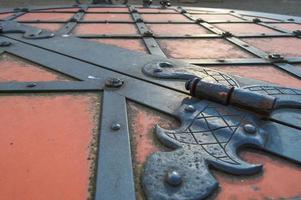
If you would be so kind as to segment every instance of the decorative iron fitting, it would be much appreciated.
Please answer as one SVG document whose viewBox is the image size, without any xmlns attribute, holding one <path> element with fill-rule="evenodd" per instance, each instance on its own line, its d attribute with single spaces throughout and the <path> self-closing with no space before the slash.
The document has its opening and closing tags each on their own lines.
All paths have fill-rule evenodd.
<svg viewBox="0 0 301 200">
<path fill-rule="evenodd" d="M 121 79 L 112 77 L 112 78 L 107 79 L 105 82 L 106 87 L 113 88 L 120 88 L 124 83 Z"/>
<path fill-rule="evenodd" d="M 189 90 L 191 95 L 200 99 L 205 99 L 226 105 L 234 105 L 238 107 L 245 108 L 249 110 L 268 115 L 275 109 L 276 98 L 272 96 L 260 94 L 239 88 L 236 88 L 232 86 L 229 86 L 213 83 L 203 81 L 197 78 L 187 81 L 185 86 L 187 90 Z"/>
<path fill-rule="evenodd" d="M 269 54 L 268 57 L 269 60 L 274 63 L 281 62 L 286 62 L 286 61 L 282 55 L 278 54 Z"/>
<path fill-rule="evenodd" d="M 24 33 L 23 36 L 24 38 L 29 39 L 41 39 L 50 38 L 55 36 L 55 34 L 48 31 L 36 28 L 22 24 L 19 23 L 14 21 L 1 21 L 0 24 L 0 34 L 11 33 Z"/>
</svg>

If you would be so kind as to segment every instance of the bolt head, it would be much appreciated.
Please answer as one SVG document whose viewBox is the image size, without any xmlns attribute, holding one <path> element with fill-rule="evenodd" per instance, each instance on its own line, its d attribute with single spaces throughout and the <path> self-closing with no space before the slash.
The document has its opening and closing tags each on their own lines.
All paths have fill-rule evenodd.
<svg viewBox="0 0 301 200">
<path fill-rule="evenodd" d="M 168 172 L 167 173 L 165 179 L 165 180 L 169 185 L 174 186 L 179 186 L 182 182 L 182 177 L 179 172 L 176 171 L 176 170 L 172 170 Z"/>
<path fill-rule="evenodd" d="M 257 132 L 257 128 L 252 124 L 245 124 L 244 127 L 243 126 L 245 132 L 249 134 L 255 134 Z"/>
<path fill-rule="evenodd" d="M 196 110 L 194 106 L 192 105 L 188 105 L 185 107 L 185 111 L 190 112 L 194 112 Z"/>
<path fill-rule="evenodd" d="M 114 123 L 113 125 L 112 123 L 111 129 L 115 131 L 120 130 L 121 126 L 119 123 Z"/>
<path fill-rule="evenodd" d="M 122 86 L 124 82 L 118 78 L 113 78 L 115 77 L 111 78 L 110 78 L 106 80 L 105 84 L 107 87 L 114 88 L 118 88 Z"/>
</svg>

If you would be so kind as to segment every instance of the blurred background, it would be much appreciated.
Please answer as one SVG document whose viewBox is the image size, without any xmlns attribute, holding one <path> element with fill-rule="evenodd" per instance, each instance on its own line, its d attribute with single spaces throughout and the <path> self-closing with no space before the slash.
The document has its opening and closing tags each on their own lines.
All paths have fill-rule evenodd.
<svg viewBox="0 0 301 200">
<path fill-rule="evenodd" d="M 185 6 L 208 7 L 217 8 L 224 8 L 245 10 L 266 12 L 284 14 L 288 15 L 301 16 L 301 0 L 171 0 L 171 4 L 176 6 L 180 5 Z M 74 3 L 74 0 L 14 0 L 0 0 L 0 8 L 7 7 L 26 7 L 32 5 L 62 5 L 67 4 Z M 129 0 L 129 4 L 141 4 L 142 1 L 134 0 Z M 158 4 L 159 0 L 157 1 L 153 0 L 154 4 Z"/>
</svg>

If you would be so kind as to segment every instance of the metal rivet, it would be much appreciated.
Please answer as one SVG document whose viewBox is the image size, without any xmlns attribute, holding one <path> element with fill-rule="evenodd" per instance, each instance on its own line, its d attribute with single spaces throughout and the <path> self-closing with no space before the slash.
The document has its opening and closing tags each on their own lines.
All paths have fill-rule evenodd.
<svg viewBox="0 0 301 200">
<path fill-rule="evenodd" d="M 243 126 L 245 132 L 251 134 L 255 134 L 257 132 L 257 128 L 252 124 L 245 124 L 244 127 Z"/>
<path fill-rule="evenodd" d="M 36 86 L 38 85 L 35 83 L 31 83 L 29 84 L 25 87 L 32 88 Z"/>
<path fill-rule="evenodd" d="M 120 124 L 116 123 L 114 123 L 111 127 L 111 129 L 115 131 L 120 130 L 121 126 Z"/>
<path fill-rule="evenodd" d="M 196 110 L 194 106 L 190 105 L 188 105 L 185 107 L 185 111 L 190 112 L 194 112 Z"/>
<path fill-rule="evenodd" d="M 63 34 L 62 37 L 69 37 L 71 35 L 67 34 Z"/>
<path fill-rule="evenodd" d="M 114 88 L 118 88 L 122 86 L 124 82 L 118 78 L 116 78 L 112 77 L 114 78 L 110 78 L 106 80 L 105 85 L 108 87 Z"/>
<path fill-rule="evenodd" d="M 151 47 L 156 47 L 158 45 L 152 44 Z"/>
<path fill-rule="evenodd" d="M 169 184 L 173 186 L 179 186 L 182 182 L 182 177 L 177 171 L 173 170 L 171 171 L 170 171 L 166 174 L 165 181 Z"/>
</svg>

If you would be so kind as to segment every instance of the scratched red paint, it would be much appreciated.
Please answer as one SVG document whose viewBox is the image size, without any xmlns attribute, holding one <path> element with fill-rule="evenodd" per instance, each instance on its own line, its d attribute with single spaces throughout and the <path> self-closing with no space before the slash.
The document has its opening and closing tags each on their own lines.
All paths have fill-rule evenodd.
<svg viewBox="0 0 301 200">
<path fill-rule="evenodd" d="M 49 12 L 76 12 L 80 9 L 78 8 L 60 8 L 56 9 L 51 9 L 39 10 L 39 12 L 44 12 L 42 11 Z"/>
<path fill-rule="evenodd" d="M 2 13 L 4 14 L 0 14 L 0 19 L 4 19 L 12 15 L 11 13 Z"/>
<path fill-rule="evenodd" d="M 38 65 L 14 56 L 7 54 L 2 54 L 0 57 L 0 82 L 15 81 L 25 82 L 40 81 L 55 81 L 53 80 L 62 81 L 68 81 L 73 80 L 70 78 L 60 74 L 53 71 L 51 71 Z"/>
<path fill-rule="evenodd" d="M 271 53 L 276 53 L 280 54 L 284 56 L 293 57 L 301 57 L 301 40 L 297 38 L 283 37 L 273 37 L 275 38 L 269 37 L 271 38 L 247 38 L 241 39 L 244 41 L 255 47 L 256 47 L 270 54 Z"/>
<path fill-rule="evenodd" d="M 130 14 L 123 14 L 105 13 L 99 13 L 97 14 L 93 13 L 89 13 L 85 15 L 83 19 L 85 21 L 118 21 L 133 22 L 133 20 Z"/>
<path fill-rule="evenodd" d="M 167 9 L 153 8 L 137 8 L 137 11 L 140 13 L 176 13 L 176 11 L 171 9 Z"/>
<path fill-rule="evenodd" d="M 75 28 L 74 33 L 77 34 L 104 34 L 121 35 L 123 34 L 134 35 L 138 34 L 138 31 L 134 24 L 124 24 L 114 23 L 96 24 L 90 23 L 88 24 L 80 24 Z"/>
<path fill-rule="evenodd" d="M 234 16 L 227 14 L 193 14 L 191 15 L 195 18 L 200 18 L 206 21 L 244 21 L 244 20 Z"/>
<path fill-rule="evenodd" d="M 212 32 L 210 32 L 206 29 L 196 24 L 147 24 L 147 25 L 152 32 L 156 35 L 176 36 L 195 35 L 209 34 Z"/>
<path fill-rule="evenodd" d="M 245 177 L 233 176 L 217 171 L 213 171 L 216 177 L 220 184 L 220 191 L 217 196 L 216 200 L 223 200 L 227 199 L 236 200 L 250 200 L 273 199 L 301 199 L 301 186 L 300 182 L 301 178 L 301 167 L 298 165 L 287 161 L 278 157 L 265 153 L 252 150 L 254 151 L 244 152 L 242 154 L 243 159 L 251 163 L 259 163 L 263 164 L 263 173 L 253 176 L 243 176 Z"/>
<path fill-rule="evenodd" d="M 159 39 L 159 44 L 164 51 L 167 55 L 173 58 L 190 59 L 195 59 L 199 58 L 204 59 L 213 59 L 236 58 L 249 58 L 254 56 L 242 50 L 229 42 L 222 39 Z"/>
<path fill-rule="evenodd" d="M 124 48 L 135 51 L 146 53 L 148 53 L 148 52 L 145 46 L 143 41 L 140 39 L 109 39 L 104 38 L 100 39 L 91 39 L 91 41 L 95 41 L 101 43 L 113 45 L 119 47 Z"/>
<path fill-rule="evenodd" d="M 301 88 L 301 80 L 292 76 L 289 74 L 275 67 L 267 65 L 258 66 L 254 65 L 250 66 L 242 65 L 237 66 L 235 65 L 233 66 L 226 66 L 214 67 L 214 66 L 211 68 L 230 74 L 237 75 L 242 77 L 254 79 L 264 81 L 271 83 L 278 84 L 282 86 L 297 88 Z"/>
<path fill-rule="evenodd" d="M 59 30 L 64 24 L 60 23 L 24 23 L 25 25 L 29 25 L 34 27 L 36 28 L 48 30 L 54 32 Z"/>
<path fill-rule="evenodd" d="M 114 7 L 116 8 L 110 7 L 103 7 L 101 8 L 90 8 L 89 7 L 88 12 L 129 12 L 129 9 L 127 8 L 122 8 Z"/>
<path fill-rule="evenodd" d="M 1 126 L 0 135 L 0 144 L 1 148 L 0 155 L 0 197 L 4 200 L 52 200 L 56 199 L 81 200 L 86 199 L 91 195 L 88 191 L 90 186 L 89 178 L 94 171 L 92 165 L 94 161 L 90 159 L 91 150 L 90 145 L 94 142 L 97 132 L 97 121 L 99 106 L 99 96 L 89 93 L 80 94 L 62 93 L 60 94 L 50 94 L 18 95 L 0 96 L 0 112 L 1 116 L 0 121 Z"/>
<path fill-rule="evenodd" d="M 279 34 L 279 32 L 269 28 L 265 27 L 261 25 L 248 23 L 220 23 L 218 24 L 214 24 L 216 27 L 224 31 L 227 31 L 237 35 L 242 34 L 249 34 L 247 35 L 254 34 L 258 34 L 256 35 L 263 34 Z"/>
<path fill-rule="evenodd" d="M 192 22 L 188 18 L 183 15 L 179 14 L 141 14 L 142 19 L 147 22 Z"/>
<path fill-rule="evenodd" d="M 301 24 L 291 23 L 275 23 L 270 25 L 275 25 L 273 26 L 277 27 L 291 31 L 301 30 Z"/>
<path fill-rule="evenodd" d="M 18 21 L 25 21 L 32 20 L 47 21 L 51 20 L 58 21 L 67 21 L 75 14 L 71 13 L 27 13 L 17 18 Z"/>
</svg>

